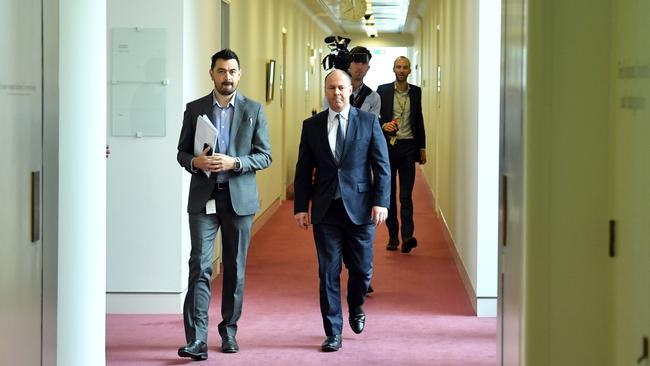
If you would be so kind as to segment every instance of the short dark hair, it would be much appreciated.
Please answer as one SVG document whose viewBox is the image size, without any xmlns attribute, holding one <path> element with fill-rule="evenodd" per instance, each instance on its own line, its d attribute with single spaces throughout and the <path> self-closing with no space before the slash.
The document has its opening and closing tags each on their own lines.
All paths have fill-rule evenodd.
<svg viewBox="0 0 650 366">
<path fill-rule="evenodd" d="M 367 59 L 369 62 L 372 57 L 372 55 L 370 51 L 366 48 L 362 46 L 357 46 L 353 48 L 350 51 L 351 54 L 363 54 L 367 55 Z"/>
<path fill-rule="evenodd" d="M 218 59 L 228 60 L 235 59 L 237 62 L 238 68 L 240 68 L 240 64 L 239 59 L 235 52 L 230 49 L 226 48 L 219 51 L 212 56 L 211 61 L 211 69 L 213 69 Z"/>
</svg>

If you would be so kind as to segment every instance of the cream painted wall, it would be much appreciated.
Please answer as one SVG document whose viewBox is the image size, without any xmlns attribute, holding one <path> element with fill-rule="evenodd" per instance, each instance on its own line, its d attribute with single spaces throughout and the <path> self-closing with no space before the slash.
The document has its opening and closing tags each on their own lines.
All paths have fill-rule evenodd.
<svg viewBox="0 0 650 366">
<path fill-rule="evenodd" d="M 242 65 L 242 77 L 239 89 L 248 96 L 263 103 L 270 128 L 273 162 L 270 168 L 258 173 L 258 184 L 260 192 L 262 213 L 275 201 L 284 197 L 286 187 L 283 183 L 292 184 L 302 121 L 310 116 L 312 109 L 321 110 L 321 77 L 323 73 L 319 71 L 321 54 L 315 59 L 315 66 L 311 66 L 309 57 L 316 50 L 324 46 L 323 38 L 329 34 L 315 22 L 298 1 L 292 0 L 273 1 L 249 0 L 231 2 L 231 47 L 239 54 Z M 273 101 L 265 102 L 266 61 L 276 59 L 275 94 Z M 286 29 L 287 60 L 285 65 L 282 64 L 282 29 Z M 280 70 L 285 70 L 284 87 L 286 91 L 286 98 L 281 108 L 280 77 Z M 306 74 L 309 82 L 309 89 L 305 89 Z M 282 117 L 282 108 L 285 108 L 286 121 Z"/>
<path fill-rule="evenodd" d="M 184 110 L 186 104 L 210 93 L 214 86 L 209 74 L 212 55 L 221 48 L 221 0 L 189 0 L 183 2 L 183 62 L 182 105 Z M 189 269 L 186 264 L 189 259 L 191 245 L 188 221 L 188 216 L 186 211 L 191 175 L 186 173 L 180 166 L 182 181 L 180 216 L 181 244 L 181 288 L 186 290 Z M 213 276 L 220 272 L 220 247 L 218 243 L 213 254 L 214 268 Z M 179 130 L 182 122 L 182 116 L 177 123 Z M 216 242 L 220 243 L 220 233 Z"/>
<path fill-rule="evenodd" d="M 496 266 L 497 258 L 496 231 L 484 229 L 496 225 L 497 208 L 495 199 L 498 195 L 496 183 L 498 169 L 496 144 L 499 136 L 493 134 L 492 149 L 485 150 L 485 137 L 479 136 L 479 123 L 490 123 L 493 129 L 498 129 L 498 112 L 483 107 L 482 114 L 491 113 L 488 120 L 485 115 L 479 115 L 479 80 L 489 80 L 479 78 L 479 30 L 480 0 L 466 1 L 437 0 L 429 2 L 414 41 L 415 48 L 418 52 L 423 91 L 423 110 L 427 135 L 428 162 L 424 167 L 424 174 L 433 192 L 438 212 L 443 216 L 469 281 L 466 285 L 476 307 L 477 297 L 492 298 L 491 314 L 495 315 L 497 273 Z M 436 88 L 438 63 L 441 67 L 441 90 L 438 95 Z M 483 68 L 485 74 L 492 72 L 498 74 L 498 63 L 491 62 L 493 71 Z M 479 160 L 485 165 L 485 154 L 493 155 L 485 166 L 479 172 Z M 495 103 L 488 90 L 482 89 L 489 103 Z M 491 94 L 498 95 L 498 84 L 495 84 Z M 480 262 L 492 265 L 479 267 Z M 491 41 L 499 44 L 498 38 Z"/>
<path fill-rule="evenodd" d="M 181 232 L 186 223 L 182 218 L 185 208 L 182 203 L 186 191 L 182 193 L 182 177 L 184 173 L 176 161 L 176 151 L 184 107 L 183 100 L 183 2 L 172 0 L 130 2 L 126 0 L 109 0 L 107 4 L 107 24 L 110 44 L 110 29 L 137 27 L 166 29 L 166 71 L 169 82 L 166 93 L 165 125 L 166 133 L 164 137 L 137 138 L 112 136 L 110 127 L 111 115 L 109 110 L 107 139 L 112 151 L 107 163 L 107 271 L 108 311 L 127 311 L 138 302 L 128 304 L 123 302 L 119 305 L 112 301 L 126 294 L 179 294 L 183 289 L 183 269 L 187 264 L 182 262 Z M 177 297 L 173 310 L 181 310 L 181 302 Z M 109 81 L 111 76 L 110 45 L 108 75 Z"/>
<path fill-rule="evenodd" d="M 118 0 L 108 2 L 108 27 L 167 28 L 167 71 L 170 82 L 167 94 L 166 123 L 166 137 L 134 139 L 109 136 L 112 153 L 108 161 L 108 237 L 107 260 L 108 312 L 179 312 L 186 283 L 189 248 L 186 207 L 189 178 L 174 160 L 185 104 L 208 93 L 213 87 L 208 74 L 211 55 L 221 48 L 221 0 L 161 1 L 143 1 L 133 4 Z M 249 0 L 245 1 L 232 1 L 230 7 L 230 46 L 240 57 L 242 74 L 239 91 L 263 104 L 269 123 L 274 162 L 270 168 L 257 173 L 262 213 L 284 196 L 286 184 L 292 182 L 301 121 L 309 116 L 312 108 L 320 109 L 319 59 L 311 68 L 308 50 L 312 54 L 326 34 L 297 1 L 289 0 L 274 2 Z M 271 59 L 277 61 L 275 100 L 265 102 L 266 62 Z M 286 121 L 282 120 L 279 85 L 281 67 L 286 70 Z M 287 63 L 282 66 L 282 27 L 287 29 Z M 142 160 L 153 153 L 164 158 Z M 305 91 L 305 77 L 309 78 L 309 88 Z"/>
<path fill-rule="evenodd" d="M 524 135 L 525 163 L 525 202 L 523 216 L 525 220 L 524 257 L 523 364 L 528 366 L 541 365 L 612 365 L 608 318 L 609 276 L 607 251 L 608 191 L 608 137 L 611 15 L 610 0 L 529 0 L 528 5 L 528 39 L 527 88 Z"/>
<path fill-rule="evenodd" d="M 616 257 L 611 259 L 612 279 L 612 292 L 610 297 L 613 354 L 612 365 L 650 365 L 650 361 L 646 358 L 645 362 L 637 362 L 642 353 L 642 337 L 650 337 L 650 247 L 648 240 L 650 233 L 648 222 L 650 215 L 650 173 L 647 162 L 650 151 L 650 123 L 650 109 L 647 104 L 650 97 L 650 79 L 648 72 L 650 65 L 650 49 L 648 45 L 647 35 L 650 30 L 650 3 L 630 0 L 612 2 L 612 61 L 610 71 L 612 81 L 610 131 L 609 198 L 610 219 L 616 220 Z M 636 100 L 638 105 L 629 102 Z"/>
</svg>

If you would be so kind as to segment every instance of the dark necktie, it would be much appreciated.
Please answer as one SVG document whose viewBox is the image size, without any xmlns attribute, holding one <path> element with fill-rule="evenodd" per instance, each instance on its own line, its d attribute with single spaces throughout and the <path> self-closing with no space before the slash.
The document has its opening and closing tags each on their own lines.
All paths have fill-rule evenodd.
<svg viewBox="0 0 650 366">
<path fill-rule="evenodd" d="M 341 166 L 340 165 L 344 147 L 344 140 L 342 123 L 342 119 L 340 114 L 336 114 L 336 119 L 338 122 L 336 137 L 335 150 L 335 158 L 337 165 Z M 341 196 L 340 188 L 337 183 L 337 187 L 334 195 L 334 199 L 338 199 L 342 197 Z"/>
<path fill-rule="evenodd" d="M 338 122 L 336 137 L 335 152 L 335 157 L 337 164 L 340 164 L 341 158 L 343 153 L 344 145 L 344 139 L 342 123 L 340 114 L 336 114 L 336 118 Z"/>
</svg>

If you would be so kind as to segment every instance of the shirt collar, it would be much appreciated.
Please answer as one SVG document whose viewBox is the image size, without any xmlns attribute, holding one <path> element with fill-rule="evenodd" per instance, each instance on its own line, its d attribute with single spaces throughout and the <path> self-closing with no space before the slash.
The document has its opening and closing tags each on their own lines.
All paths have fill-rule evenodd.
<svg viewBox="0 0 650 366">
<path fill-rule="evenodd" d="M 392 83 L 394 84 L 394 88 L 395 92 L 404 93 L 406 93 L 410 91 L 410 84 L 407 83 L 407 87 L 406 91 L 403 92 L 398 90 L 396 84 L 396 82 Z"/>
<path fill-rule="evenodd" d="M 216 105 L 220 108 L 222 109 L 226 109 L 231 106 L 234 108 L 234 102 L 237 96 L 237 91 L 234 92 L 233 95 L 228 104 L 225 108 L 222 108 L 219 104 L 216 98 L 216 92 L 217 91 L 213 90 L 212 95 L 212 104 L 213 106 Z"/>
<path fill-rule="evenodd" d="M 352 94 L 357 95 L 362 88 L 363 88 L 364 84 L 363 81 L 358 88 L 353 90 Z"/>
<path fill-rule="evenodd" d="M 336 112 L 330 108 L 328 108 L 329 113 L 328 114 L 328 120 L 331 121 L 336 118 L 336 115 L 339 114 L 346 120 L 348 119 L 350 109 L 350 105 L 349 104 L 340 112 Z"/>
</svg>

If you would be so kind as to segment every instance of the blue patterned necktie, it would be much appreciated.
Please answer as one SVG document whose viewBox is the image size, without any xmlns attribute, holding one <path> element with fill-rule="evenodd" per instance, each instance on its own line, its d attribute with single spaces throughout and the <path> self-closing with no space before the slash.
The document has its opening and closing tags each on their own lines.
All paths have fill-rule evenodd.
<svg viewBox="0 0 650 366">
<path fill-rule="evenodd" d="M 335 152 L 335 157 L 337 164 L 341 164 L 340 163 L 343 152 L 344 146 L 344 139 L 341 120 L 341 115 L 337 113 L 336 118 L 338 122 L 336 137 Z"/>
</svg>

